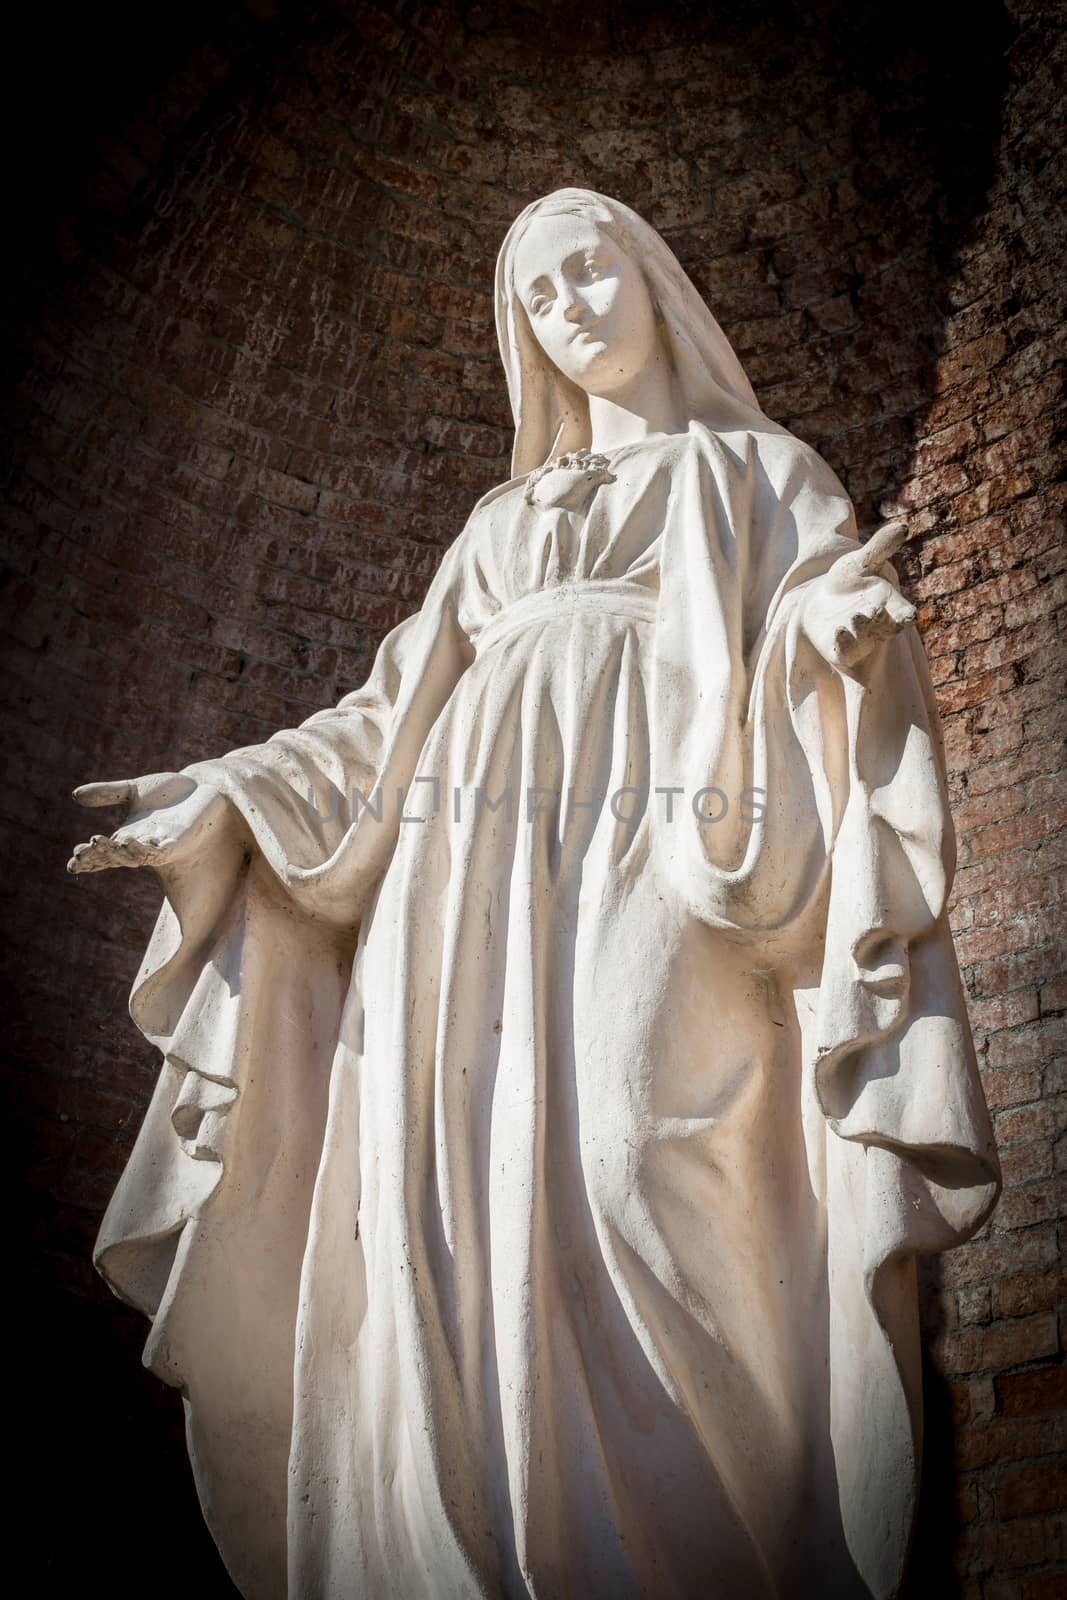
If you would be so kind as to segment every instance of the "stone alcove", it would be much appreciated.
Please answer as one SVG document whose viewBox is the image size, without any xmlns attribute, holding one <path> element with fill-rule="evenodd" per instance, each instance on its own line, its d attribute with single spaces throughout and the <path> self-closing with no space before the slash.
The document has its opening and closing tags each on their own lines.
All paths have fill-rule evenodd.
<svg viewBox="0 0 1067 1600">
<path fill-rule="evenodd" d="M 150 34 L 130 9 L 55 37 L 30 19 L 12 111 L 41 130 L 19 167 L 25 247 L 6 264 L 15 366 L 9 404 L 7 917 L 13 940 L 9 1078 L 29 1187 L 13 1214 L 31 1285 L 30 1485 L 62 1532 L 37 1551 L 49 1584 L 228 1592 L 186 1482 L 177 1400 L 136 1369 L 141 1320 L 110 1301 L 87 1265 L 92 1237 L 152 1085 L 156 1065 L 121 1011 L 157 898 L 148 882 L 66 883 L 61 864 L 83 824 L 66 798 L 75 781 L 180 765 L 292 724 L 362 680 L 382 633 L 413 608 L 475 497 L 505 475 L 510 425 L 492 328 L 491 265 L 508 220 L 535 194 L 574 181 L 621 196 L 661 228 L 721 320 L 767 408 L 828 457 L 871 526 L 882 503 L 906 508 L 918 535 L 903 564 L 939 684 L 962 843 L 955 926 L 1010 1185 L 994 1228 L 927 1279 L 930 1459 L 919 1548 L 926 1580 L 958 1574 L 972 1595 L 1039 1594 L 1055 1562 L 1052 1407 L 1064 1374 L 1055 1321 L 1055 1066 L 1066 994 L 1055 982 L 1055 904 L 1063 889 L 1059 617 L 1063 538 L 1056 525 L 1056 45 L 1052 10 L 1029 0 L 929 7 L 637 5 L 288 4 L 251 1 L 162 12 Z"/>
</svg>

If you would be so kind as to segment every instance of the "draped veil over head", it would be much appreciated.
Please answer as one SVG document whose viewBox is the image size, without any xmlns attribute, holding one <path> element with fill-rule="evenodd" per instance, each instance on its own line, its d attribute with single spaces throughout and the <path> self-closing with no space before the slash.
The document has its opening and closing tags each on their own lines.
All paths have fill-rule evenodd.
<svg viewBox="0 0 1067 1600">
<path fill-rule="evenodd" d="M 776 426 L 764 415 L 738 358 L 701 296 L 662 237 L 625 204 L 589 190 L 565 187 L 526 206 L 509 230 L 497 260 L 495 291 L 497 334 L 516 428 L 511 468 L 515 476 L 524 475 L 554 457 L 590 445 L 588 405 L 585 394 L 558 371 L 538 344 L 514 286 L 515 252 L 533 220 L 543 217 L 577 215 L 597 224 L 640 266 L 662 320 L 662 328 L 687 417 L 701 422 L 714 433 L 740 428 L 772 429 Z"/>
</svg>

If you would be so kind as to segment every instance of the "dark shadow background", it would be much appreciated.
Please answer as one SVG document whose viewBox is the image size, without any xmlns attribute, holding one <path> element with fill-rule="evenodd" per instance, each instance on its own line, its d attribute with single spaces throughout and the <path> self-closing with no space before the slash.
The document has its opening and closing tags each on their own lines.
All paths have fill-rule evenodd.
<svg viewBox="0 0 1067 1600">
<path fill-rule="evenodd" d="M 89 828 L 66 798 L 75 782 L 166 768 L 267 735 L 356 686 L 385 630 L 414 607 L 475 496 L 505 475 L 510 426 L 492 326 L 491 265 L 509 219 L 535 194 L 572 181 L 617 194 L 660 227 L 727 329 L 768 411 L 818 447 L 844 479 L 867 526 L 883 498 L 913 481 L 963 250 L 972 248 L 998 164 L 1010 53 L 1035 16 L 992 0 L 643 5 L 386 4 L 189 3 L 24 9 L 4 24 L 7 188 L 16 234 L 3 259 L 7 455 L 4 603 L 8 620 L 4 911 L 9 950 L 5 1058 L 17 1188 L 7 1211 L 23 1260 L 9 1269 L 12 1405 L 27 1427 L 18 1451 L 31 1569 L 43 1594 L 89 1584 L 111 1594 L 231 1593 L 200 1520 L 184 1455 L 179 1399 L 138 1368 L 143 1321 L 112 1300 L 89 1268 L 92 1239 L 153 1084 L 157 1064 L 123 1011 L 158 896 L 129 875 L 74 884 L 62 876 L 69 845 Z M 927 1483 L 917 1545 L 924 1579 L 951 1594 L 956 1526 L 949 1391 L 930 1367 Z M 1036 335 L 1004 261 L 994 317 L 1015 349 Z M 934 1335 L 941 1314 L 934 1268 L 927 1321 Z M 924 572 L 921 542 L 904 562 L 912 579 Z"/>
</svg>

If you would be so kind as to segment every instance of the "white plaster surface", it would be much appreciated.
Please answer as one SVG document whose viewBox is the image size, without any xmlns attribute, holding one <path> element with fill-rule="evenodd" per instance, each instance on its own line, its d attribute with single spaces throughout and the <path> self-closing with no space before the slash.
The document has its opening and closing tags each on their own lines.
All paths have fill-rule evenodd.
<svg viewBox="0 0 1067 1600">
<path fill-rule="evenodd" d="M 367 684 L 295 730 L 185 770 L 80 790 L 85 804 L 131 803 L 126 826 L 77 850 L 71 869 L 151 865 L 167 895 L 132 997 L 133 1019 L 165 1056 L 158 1090 L 101 1230 L 96 1260 L 113 1289 L 153 1318 L 146 1362 L 186 1397 L 191 1455 L 206 1517 L 239 1587 L 254 1600 L 627 1597 L 891 1596 L 900 1584 L 913 1512 L 921 1422 L 914 1257 L 967 1238 L 994 1204 L 998 1170 L 945 915 L 954 855 L 934 705 L 921 646 L 887 561 L 906 530 L 890 529 L 860 551 L 846 494 L 818 456 L 763 414 L 723 334 L 664 242 L 624 205 L 581 191 L 561 191 L 519 217 L 497 263 L 497 325 L 516 422 L 515 477 L 476 505 L 417 613 L 386 638 Z"/>
</svg>

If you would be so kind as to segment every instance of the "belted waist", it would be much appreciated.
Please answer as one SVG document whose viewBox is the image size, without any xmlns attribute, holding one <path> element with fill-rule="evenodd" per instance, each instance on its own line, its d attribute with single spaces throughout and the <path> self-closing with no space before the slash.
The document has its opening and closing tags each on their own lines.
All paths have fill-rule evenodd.
<svg viewBox="0 0 1067 1600">
<path fill-rule="evenodd" d="M 658 606 L 658 594 L 642 585 L 625 580 L 584 580 L 552 586 L 536 591 L 513 602 L 492 618 L 474 639 L 476 651 L 480 654 L 514 631 L 530 625 L 571 620 L 580 613 L 594 612 L 617 615 L 632 621 L 655 622 Z"/>
</svg>

